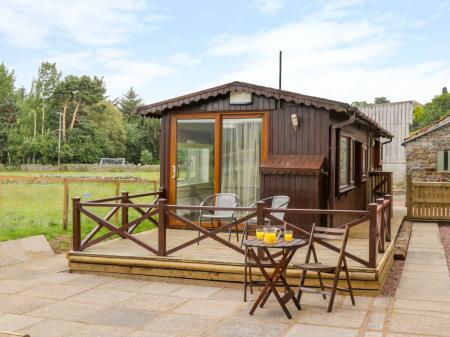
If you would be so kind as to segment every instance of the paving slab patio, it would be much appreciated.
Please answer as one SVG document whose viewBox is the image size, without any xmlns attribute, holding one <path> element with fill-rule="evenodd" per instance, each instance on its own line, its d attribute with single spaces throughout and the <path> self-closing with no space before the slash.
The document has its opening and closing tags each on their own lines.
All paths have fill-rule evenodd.
<svg viewBox="0 0 450 337">
<path fill-rule="evenodd" d="M 63 256 L 44 257 L 33 263 L 29 261 L 0 268 L 0 329 L 29 334 L 33 337 L 101 337 L 105 336 L 160 337 L 301 337 L 306 336 L 329 337 L 368 337 L 447 336 L 450 329 L 450 281 L 442 246 L 439 241 L 437 225 L 432 223 L 413 225 L 411 248 L 405 263 L 405 268 L 395 298 L 384 298 L 356 297 L 356 306 L 352 306 L 348 297 L 337 295 L 332 313 L 326 313 L 326 302 L 319 296 L 307 294 L 302 298 L 302 311 L 297 311 L 293 305 L 289 307 L 294 318 L 288 321 L 275 299 L 269 299 L 264 308 L 258 308 L 253 316 L 247 314 L 259 290 L 244 304 L 242 290 L 207 286 L 123 279 L 83 274 L 68 274 L 66 262 Z M 416 273 L 425 269 L 427 273 Z"/>
</svg>

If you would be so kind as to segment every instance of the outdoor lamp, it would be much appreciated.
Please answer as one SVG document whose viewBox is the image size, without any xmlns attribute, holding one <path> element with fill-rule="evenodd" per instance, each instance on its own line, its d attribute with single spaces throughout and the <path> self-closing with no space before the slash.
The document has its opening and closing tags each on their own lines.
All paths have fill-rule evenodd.
<svg viewBox="0 0 450 337">
<path fill-rule="evenodd" d="M 296 114 L 294 113 L 295 114 L 291 114 L 291 118 L 292 124 L 295 130 L 296 128 L 297 130 L 299 123 L 298 118 Z"/>
</svg>

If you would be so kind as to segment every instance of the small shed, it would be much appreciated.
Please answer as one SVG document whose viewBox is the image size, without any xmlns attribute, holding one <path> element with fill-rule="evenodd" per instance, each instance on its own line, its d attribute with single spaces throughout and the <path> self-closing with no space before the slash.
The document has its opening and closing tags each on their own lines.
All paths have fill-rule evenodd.
<svg viewBox="0 0 450 337">
<path fill-rule="evenodd" d="M 279 194 L 290 196 L 289 208 L 365 209 L 369 198 L 367 184 L 370 169 L 381 170 L 381 138 L 389 139 L 393 136 L 374 120 L 348 104 L 318 97 L 241 82 L 233 82 L 144 106 L 137 111 L 146 117 L 161 118 L 160 182 L 167 191 L 170 204 L 198 205 L 206 196 L 221 192 L 230 192 L 240 195 L 240 206 L 247 206 L 262 198 Z M 289 221 L 307 228 L 315 219 L 305 219 L 299 216 Z M 330 225 L 338 225 L 339 219 L 335 223 Z"/>
<path fill-rule="evenodd" d="M 406 150 L 406 168 L 407 174 L 411 174 L 412 179 L 416 180 L 432 182 L 446 182 L 450 180 L 450 116 L 447 116 L 421 129 L 411 136 L 405 139 L 403 143 Z"/>
</svg>

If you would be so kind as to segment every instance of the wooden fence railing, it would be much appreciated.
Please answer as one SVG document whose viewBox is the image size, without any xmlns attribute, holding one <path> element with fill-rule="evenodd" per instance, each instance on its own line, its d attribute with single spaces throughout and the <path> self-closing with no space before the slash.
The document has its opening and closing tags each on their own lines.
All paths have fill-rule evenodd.
<svg viewBox="0 0 450 337">
<path fill-rule="evenodd" d="M 47 176 L 18 176 L 0 175 L 0 184 L 3 182 L 9 182 L 13 183 L 20 182 L 25 183 L 42 184 L 59 183 L 63 185 L 63 198 L 62 202 L 63 206 L 63 211 L 62 218 L 63 228 L 67 229 L 68 224 L 69 208 L 70 185 L 73 183 L 100 183 L 98 184 L 110 183 L 114 185 L 115 194 L 119 199 L 121 184 L 131 184 L 129 183 L 138 184 L 147 184 L 147 186 L 152 186 L 153 191 L 157 191 L 157 189 L 160 181 L 156 180 L 136 178 L 106 177 L 69 177 Z M 116 216 L 115 223 L 118 219 Z"/>
<path fill-rule="evenodd" d="M 412 219 L 431 220 L 435 221 L 439 220 L 444 221 L 450 221 L 450 182 L 431 182 L 413 181 L 410 174 L 407 177 L 407 216 L 408 220 Z"/>
<path fill-rule="evenodd" d="M 369 196 L 368 201 L 373 203 L 378 201 L 376 200 L 380 198 L 384 198 L 387 195 L 393 196 L 393 172 L 377 171 L 370 171 L 368 179 L 368 194 Z M 393 212 L 393 207 L 390 210 L 390 215 L 392 218 Z"/>
<path fill-rule="evenodd" d="M 244 250 L 239 246 L 222 238 L 219 234 L 246 222 L 255 217 L 258 224 L 263 225 L 266 219 L 294 230 L 300 236 L 309 237 L 309 232 L 285 221 L 281 221 L 270 214 L 282 212 L 289 214 L 316 215 L 348 215 L 357 218 L 339 227 L 348 226 L 352 227 L 369 222 L 368 259 L 364 259 L 353 254 L 346 252 L 347 257 L 367 267 L 375 268 L 377 251 L 382 253 L 385 249 L 385 242 L 391 240 L 391 219 L 390 215 L 391 197 L 379 198 L 376 203 L 369 204 L 368 210 L 290 209 L 271 208 L 265 207 L 264 202 L 258 202 L 255 208 L 243 207 L 186 206 L 182 205 L 168 205 L 164 188 L 158 192 L 130 195 L 124 192 L 120 198 L 109 198 L 83 202 L 78 198 L 73 198 L 73 251 L 81 251 L 93 245 L 108 239 L 114 235 L 130 240 L 154 254 L 160 256 L 168 256 L 205 239 L 210 238 L 235 251 L 244 254 Z M 198 223 L 176 213 L 177 210 L 205 211 L 232 210 L 240 214 L 247 214 L 240 218 L 219 227 L 209 228 L 200 227 Z M 168 249 L 167 244 L 167 229 L 169 225 L 169 218 L 179 221 L 201 233 L 198 237 Z M 156 245 L 152 245 L 131 234 L 145 219 L 153 222 L 158 229 L 158 240 Z M 81 236 L 81 215 L 84 215 L 98 224 L 82 241 Z M 122 214 L 122 221 L 119 228 L 115 226 L 108 220 L 120 210 Z M 155 196 L 154 202 L 150 204 L 144 204 L 134 203 L 133 200 L 145 196 Z M 104 218 L 95 214 L 92 209 L 100 207 L 112 208 Z M 133 220 L 129 220 L 128 213 L 129 208 L 137 210 L 140 216 Z M 101 228 L 106 228 L 109 232 L 100 236 L 95 237 Z M 320 244 L 332 249 L 333 246 L 324 241 Z"/>
</svg>

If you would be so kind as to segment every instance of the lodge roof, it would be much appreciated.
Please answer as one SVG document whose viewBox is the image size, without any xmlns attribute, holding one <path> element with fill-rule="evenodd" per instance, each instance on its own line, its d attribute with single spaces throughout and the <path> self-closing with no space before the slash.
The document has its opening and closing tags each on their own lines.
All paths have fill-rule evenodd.
<svg viewBox="0 0 450 337">
<path fill-rule="evenodd" d="M 320 171 L 323 166 L 325 159 L 324 155 L 308 154 L 292 155 L 282 154 L 280 155 L 270 155 L 260 164 L 260 174 L 290 174 L 313 175 L 320 174 Z"/>
<path fill-rule="evenodd" d="M 450 124 L 450 115 L 448 115 L 427 126 L 426 126 L 419 130 L 413 135 L 405 139 L 402 145 L 404 145 L 409 142 L 417 139 L 427 134 L 447 125 Z"/>
<path fill-rule="evenodd" d="M 159 117 L 166 112 L 186 105 L 229 93 L 233 91 L 240 92 L 246 92 L 288 102 L 300 104 L 330 111 L 343 112 L 348 114 L 355 113 L 357 119 L 363 121 L 379 131 L 382 137 L 392 138 L 392 135 L 373 119 L 361 112 L 358 108 L 342 102 L 311 96 L 304 95 L 299 93 L 262 86 L 244 82 L 236 81 L 229 83 L 166 100 L 143 106 L 139 108 L 137 112 L 145 116 Z"/>
</svg>

